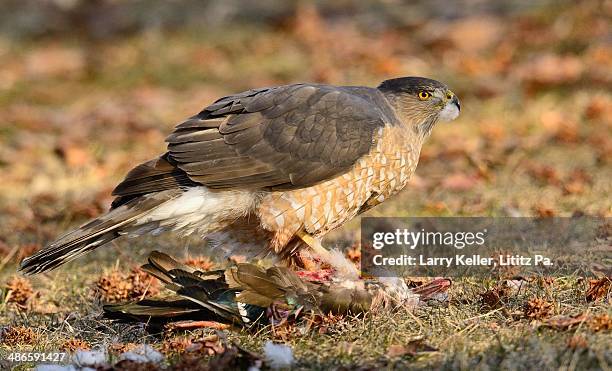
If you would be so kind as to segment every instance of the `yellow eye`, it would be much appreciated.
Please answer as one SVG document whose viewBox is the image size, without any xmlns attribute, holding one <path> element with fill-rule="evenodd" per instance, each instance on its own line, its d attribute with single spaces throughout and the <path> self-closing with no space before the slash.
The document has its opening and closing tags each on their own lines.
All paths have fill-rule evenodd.
<svg viewBox="0 0 612 371">
<path fill-rule="evenodd" d="M 451 99 L 453 98 L 453 93 L 449 91 L 448 93 L 447 91 L 446 98 L 450 100 Z"/>
<path fill-rule="evenodd" d="M 420 91 L 418 94 L 419 99 L 422 100 L 426 100 L 430 98 L 431 96 L 431 94 L 429 92 L 425 91 Z"/>
</svg>

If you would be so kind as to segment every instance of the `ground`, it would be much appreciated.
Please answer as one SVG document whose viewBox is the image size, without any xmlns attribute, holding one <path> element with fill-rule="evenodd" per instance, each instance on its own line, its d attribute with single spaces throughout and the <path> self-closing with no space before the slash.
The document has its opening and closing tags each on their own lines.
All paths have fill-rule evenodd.
<svg viewBox="0 0 612 371">
<path fill-rule="evenodd" d="M 408 27 L 385 27 L 368 30 L 351 21 L 331 23 L 307 5 L 282 24 L 254 29 L 247 25 L 237 25 L 229 30 L 152 30 L 110 40 L 84 41 L 73 36 L 20 40 L 0 36 L 0 171 L 0 287 L 1 361 L 10 351 L 55 350 L 146 342 L 166 352 L 172 365 L 183 357 L 167 351 L 174 344 L 200 340 L 214 330 L 148 335 L 141 326 L 120 324 L 101 319 L 100 279 L 116 271 L 125 275 L 144 261 L 148 252 L 157 248 L 183 259 L 207 254 L 201 243 L 172 236 L 119 241 L 49 274 L 18 279 L 17 262 L 64 232 L 108 208 L 111 189 L 132 166 L 164 151 L 163 139 L 176 124 L 222 95 L 256 87 L 303 81 L 374 85 L 386 78 L 410 74 L 431 77 L 446 82 L 461 99 L 463 112 L 457 121 L 439 124 L 423 149 L 417 173 L 403 193 L 366 214 L 372 216 L 550 216 L 592 215 L 608 217 L 612 214 L 612 94 L 609 89 L 612 55 L 606 18 L 612 10 L 609 2 L 585 1 L 578 4 L 529 11 L 500 17 L 470 17 L 444 22 L 424 22 Z M 454 279 L 447 302 L 405 310 L 332 320 L 307 332 L 263 328 L 258 331 L 223 331 L 228 340 L 259 354 L 265 340 L 275 339 L 293 346 L 298 369 L 361 368 L 420 368 L 471 369 L 475 368 L 608 369 L 612 363 L 610 284 L 595 295 L 587 296 L 590 280 L 578 276 L 533 277 L 516 291 L 502 277 Z M 330 235 L 325 245 L 348 248 L 358 239 L 358 219 Z M 140 276 L 117 297 L 139 297 L 157 286 Z M 572 316 L 581 316 L 574 326 L 568 326 Z M 550 320 L 565 315 L 556 327 Z"/>
</svg>

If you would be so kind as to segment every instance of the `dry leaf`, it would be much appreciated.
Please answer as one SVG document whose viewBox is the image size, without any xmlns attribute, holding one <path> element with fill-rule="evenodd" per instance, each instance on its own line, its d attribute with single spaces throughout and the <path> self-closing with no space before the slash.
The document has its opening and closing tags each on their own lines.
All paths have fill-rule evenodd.
<svg viewBox="0 0 612 371">
<path fill-rule="evenodd" d="M 416 339 L 409 342 L 405 344 L 396 344 L 389 346 L 387 352 L 387 356 L 391 358 L 400 357 L 406 355 L 413 356 L 418 353 L 425 352 L 434 352 L 439 350 L 426 344 L 423 339 Z"/>
<path fill-rule="evenodd" d="M 504 302 L 508 297 L 510 293 L 510 288 L 505 285 L 498 285 L 491 289 L 486 291 L 486 292 L 479 294 L 481 299 L 481 303 L 485 306 L 491 309 L 499 308 Z"/>
<path fill-rule="evenodd" d="M 599 279 L 593 279 L 589 280 L 589 287 L 586 293 L 586 300 L 590 302 L 595 301 L 599 299 L 606 298 L 610 294 L 612 285 L 612 277 L 603 277 Z"/>
<path fill-rule="evenodd" d="M 567 316 L 561 315 L 549 318 L 543 321 L 543 325 L 559 330 L 565 330 L 574 327 L 587 320 L 588 318 L 586 314 L 581 314 L 574 316 Z"/>
<path fill-rule="evenodd" d="M 60 345 L 60 350 L 72 353 L 80 349 L 89 350 L 91 347 L 89 343 L 81 339 L 75 338 L 70 338 L 66 340 Z"/>
<path fill-rule="evenodd" d="M 567 347 L 574 350 L 579 349 L 584 349 L 588 347 L 588 344 L 587 339 L 580 335 L 574 335 L 567 339 Z"/>
<path fill-rule="evenodd" d="M 532 319 L 542 319 L 548 317 L 551 313 L 553 309 L 553 304 L 546 301 L 546 300 L 539 298 L 531 298 L 524 306 L 524 313 L 525 317 Z"/>
<path fill-rule="evenodd" d="M 599 315 L 593 316 L 588 320 L 589 328 L 595 332 L 603 330 L 612 330 L 612 318 L 607 314 L 603 314 Z"/>
<path fill-rule="evenodd" d="M 448 190 L 455 191 L 467 191 L 472 189 L 478 184 L 478 180 L 473 176 L 462 173 L 454 173 L 456 174 L 451 174 L 445 177 L 442 182 L 442 187 Z"/>
<path fill-rule="evenodd" d="M 153 295 L 160 291 L 158 281 L 146 273 L 138 269 L 133 269 L 131 273 L 126 275 L 117 271 L 114 271 L 99 278 L 95 284 L 96 291 L 105 302 L 117 302 L 142 298 L 146 294 Z"/>
<path fill-rule="evenodd" d="M 170 331 L 181 330 L 188 330 L 202 328 L 206 328 L 219 330 L 223 330 L 227 329 L 231 327 L 230 325 L 217 322 L 213 321 L 199 321 L 185 320 L 183 321 L 171 322 L 166 325 L 166 329 Z"/>
<path fill-rule="evenodd" d="M 16 304 L 22 309 L 26 308 L 28 303 L 36 295 L 28 279 L 18 276 L 14 276 L 7 282 L 6 287 L 7 292 L 6 297 L 8 298 L 7 302 Z"/>
<path fill-rule="evenodd" d="M 184 262 L 185 264 L 195 268 L 203 271 L 207 271 L 213 268 L 214 264 L 210 258 L 205 256 L 202 256 L 198 257 L 193 257 L 187 258 Z"/>
<path fill-rule="evenodd" d="M 0 337 L 1 343 L 7 346 L 34 345 L 38 341 L 39 335 L 32 329 L 27 327 L 21 326 L 8 326 L 0 331 Z"/>
</svg>

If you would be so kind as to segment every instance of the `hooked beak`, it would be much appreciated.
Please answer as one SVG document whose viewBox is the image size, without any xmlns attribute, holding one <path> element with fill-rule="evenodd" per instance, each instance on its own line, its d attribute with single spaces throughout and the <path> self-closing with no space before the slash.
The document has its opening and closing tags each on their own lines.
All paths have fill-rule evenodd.
<svg viewBox="0 0 612 371">
<path fill-rule="evenodd" d="M 451 121 L 455 119 L 459 115 L 460 109 L 460 103 L 456 95 L 448 90 L 446 103 L 442 109 L 439 114 L 439 119 L 442 121 Z"/>
<path fill-rule="evenodd" d="M 459 101 L 456 95 L 453 94 L 453 96 L 451 100 L 451 103 L 455 105 L 459 111 L 461 110 L 461 106 Z"/>
</svg>

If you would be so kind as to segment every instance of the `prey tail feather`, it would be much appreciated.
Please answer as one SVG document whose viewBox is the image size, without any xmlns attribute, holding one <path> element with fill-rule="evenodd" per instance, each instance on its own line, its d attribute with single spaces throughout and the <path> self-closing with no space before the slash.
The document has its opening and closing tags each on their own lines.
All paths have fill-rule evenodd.
<svg viewBox="0 0 612 371">
<path fill-rule="evenodd" d="M 27 274 L 36 274 L 54 269 L 65 263 L 73 260 L 87 252 L 107 243 L 118 237 L 138 220 L 165 202 L 177 196 L 179 192 L 174 190 L 161 192 L 134 199 L 85 224 L 77 229 L 64 235 L 48 245 L 44 249 L 21 261 L 20 270 Z"/>
</svg>

